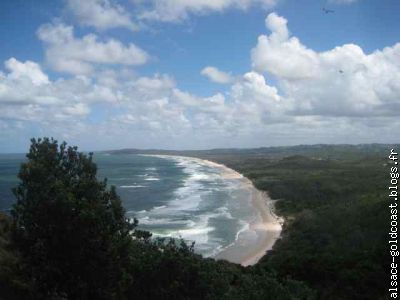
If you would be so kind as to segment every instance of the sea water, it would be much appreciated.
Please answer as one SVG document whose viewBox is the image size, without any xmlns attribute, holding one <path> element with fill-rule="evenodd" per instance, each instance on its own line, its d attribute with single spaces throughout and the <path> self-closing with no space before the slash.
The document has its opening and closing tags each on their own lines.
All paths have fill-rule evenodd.
<svg viewBox="0 0 400 300">
<path fill-rule="evenodd" d="M 138 219 L 140 228 L 152 232 L 154 237 L 167 237 L 182 238 L 188 242 L 195 241 L 195 251 L 205 256 L 213 257 L 237 240 L 239 233 L 247 229 L 256 216 L 250 201 L 250 190 L 245 188 L 241 179 L 224 176 L 223 170 L 197 159 L 181 157 L 168 157 L 124 154 L 112 155 L 104 153 L 95 153 L 94 160 L 98 166 L 98 179 L 107 178 L 108 184 L 116 186 L 118 194 L 120 195 L 128 217 Z M 17 175 L 20 164 L 24 159 L 24 155 L 15 154 L 11 155 L 1 154 L 0 159 L 0 210 L 8 211 L 15 200 L 10 189 L 18 184 Z"/>
</svg>

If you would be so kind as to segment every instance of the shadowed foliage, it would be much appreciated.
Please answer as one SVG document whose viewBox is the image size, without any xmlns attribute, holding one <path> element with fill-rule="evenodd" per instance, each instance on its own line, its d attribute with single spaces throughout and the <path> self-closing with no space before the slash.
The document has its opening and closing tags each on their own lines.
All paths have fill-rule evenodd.
<svg viewBox="0 0 400 300">
<path fill-rule="evenodd" d="M 274 269 L 280 278 L 290 278 L 302 281 L 317 290 L 321 299 L 372 299 L 387 299 L 388 273 L 390 260 L 387 241 L 388 237 L 389 212 L 386 195 L 390 167 L 387 157 L 391 148 L 398 149 L 398 145 L 367 145 L 363 146 L 337 145 L 318 145 L 314 146 L 280 147 L 283 152 L 292 154 L 280 158 L 275 148 L 259 150 L 263 153 L 252 150 L 248 153 L 244 150 L 239 154 L 222 155 L 218 154 L 198 155 L 227 165 L 249 177 L 257 188 L 268 191 L 271 197 L 276 200 L 277 213 L 286 217 L 282 237 L 274 246 L 273 250 L 258 263 L 258 267 Z"/>
<path fill-rule="evenodd" d="M 121 285 L 130 280 L 125 268 L 129 258 L 128 253 L 131 239 L 130 232 L 134 227 L 125 218 L 121 202 L 114 188 L 108 189 L 105 181 L 101 182 L 96 179 L 96 166 L 92 160 L 92 155 L 87 156 L 78 152 L 76 147 L 67 147 L 65 143 L 58 145 L 57 141 L 46 138 L 42 140 L 32 140 L 27 162 L 22 164 L 19 176 L 21 182 L 14 191 L 17 201 L 12 211 L 14 226 L 14 240 L 26 264 L 26 271 L 31 279 L 35 294 L 41 297 L 62 296 L 73 299 L 83 298 L 90 299 L 108 299 L 120 293 Z"/>
<path fill-rule="evenodd" d="M 280 277 L 270 268 L 246 268 L 224 261 L 203 258 L 193 252 L 193 245 L 189 246 L 182 240 L 152 239 L 149 232 L 136 229 L 137 221 L 127 221 L 119 198 L 114 187 L 108 188 L 106 182 L 96 180 L 96 167 L 91 156 L 78 152 L 76 147 L 69 147 L 54 140 L 45 138 L 37 140 L 33 139 L 26 162 L 22 164 L 19 175 L 20 183 L 14 190 L 17 200 L 10 217 L 0 214 L 0 294 L 5 299 L 269 299 L 274 300 L 305 299 L 315 299 L 315 292 L 301 282 Z"/>
</svg>

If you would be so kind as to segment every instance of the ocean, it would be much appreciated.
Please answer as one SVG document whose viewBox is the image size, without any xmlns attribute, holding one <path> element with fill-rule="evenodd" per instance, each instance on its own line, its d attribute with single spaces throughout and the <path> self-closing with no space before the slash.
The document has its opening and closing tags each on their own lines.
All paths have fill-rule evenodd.
<svg viewBox="0 0 400 300">
<path fill-rule="evenodd" d="M 201 160 L 187 157 L 155 156 L 124 154 L 112 155 L 104 153 L 95 153 L 94 160 L 98 166 L 98 179 L 108 178 L 108 184 L 116 186 L 128 216 L 139 220 L 139 228 L 149 230 L 155 237 L 167 237 L 182 238 L 188 242 L 195 242 L 195 252 L 207 257 L 213 257 L 237 241 L 239 234 L 249 228 L 249 224 L 255 220 L 257 214 L 251 204 L 251 191 L 244 185 L 241 176 L 227 176 L 227 170 Z M 6 211 L 10 209 L 14 200 L 11 190 L 18 182 L 17 175 L 20 164 L 24 159 L 24 154 L 0 154 L 0 210 Z"/>
</svg>

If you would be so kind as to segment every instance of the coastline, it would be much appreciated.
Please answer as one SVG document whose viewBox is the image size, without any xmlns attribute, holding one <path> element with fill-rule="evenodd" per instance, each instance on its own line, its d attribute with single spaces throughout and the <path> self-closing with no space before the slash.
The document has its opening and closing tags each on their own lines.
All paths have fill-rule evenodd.
<svg viewBox="0 0 400 300">
<path fill-rule="evenodd" d="M 195 157 L 172 155 L 153 155 L 151 154 L 147 156 L 156 156 L 162 158 L 180 157 L 197 161 L 200 163 L 220 170 L 223 177 L 227 179 L 235 179 L 239 181 L 243 189 L 247 189 L 251 195 L 249 199 L 242 199 L 250 202 L 257 216 L 249 225 L 246 229 L 238 233 L 237 240 L 217 254 L 213 258 L 219 260 L 225 260 L 245 266 L 254 265 L 265 255 L 267 251 L 271 250 L 276 240 L 280 237 L 283 223 L 283 219 L 274 214 L 274 201 L 269 197 L 267 192 L 256 189 L 251 181 L 236 171 L 224 165 L 208 160 Z"/>
<path fill-rule="evenodd" d="M 240 178 L 244 188 L 250 189 L 251 195 L 251 202 L 254 209 L 258 214 L 258 218 L 249 224 L 249 228 L 244 232 L 240 233 L 237 240 L 231 245 L 216 255 L 214 259 L 223 259 L 246 266 L 254 265 L 265 255 L 267 251 L 271 250 L 277 239 L 280 237 L 283 223 L 283 218 L 277 216 L 274 212 L 274 201 L 269 196 L 267 192 L 258 190 L 249 179 L 236 171 L 224 165 L 207 160 L 200 159 L 210 166 L 222 169 L 226 178 Z M 248 246 L 249 241 L 250 239 L 253 247 Z"/>
</svg>

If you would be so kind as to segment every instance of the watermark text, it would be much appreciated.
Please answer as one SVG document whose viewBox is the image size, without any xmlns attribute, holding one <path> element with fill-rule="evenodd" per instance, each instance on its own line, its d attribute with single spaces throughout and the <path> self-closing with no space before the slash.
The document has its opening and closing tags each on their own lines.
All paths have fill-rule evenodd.
<svg viewBox="0 0 400 300">
<path fill-rule="evenodd" d="M 390 164 L 390 181 L 388 187 L 389 191 L 388 195 L 389 199 L 390 219 L 389 241 L 388 239 L 391 260 L 390 267 L 390 285 L 389 289 L 390 297 L 394 299 L 398 298 L 398 265 L 397 260 L 399 255 L 398 238 L 398 209 L 397 205 L 398 195 L 398 183 L 399 179 L 398 158 L 398 154 L 395 149 L 391 149 L 390 153 L 388 157 L 391 162 Z"/>
</svg>

